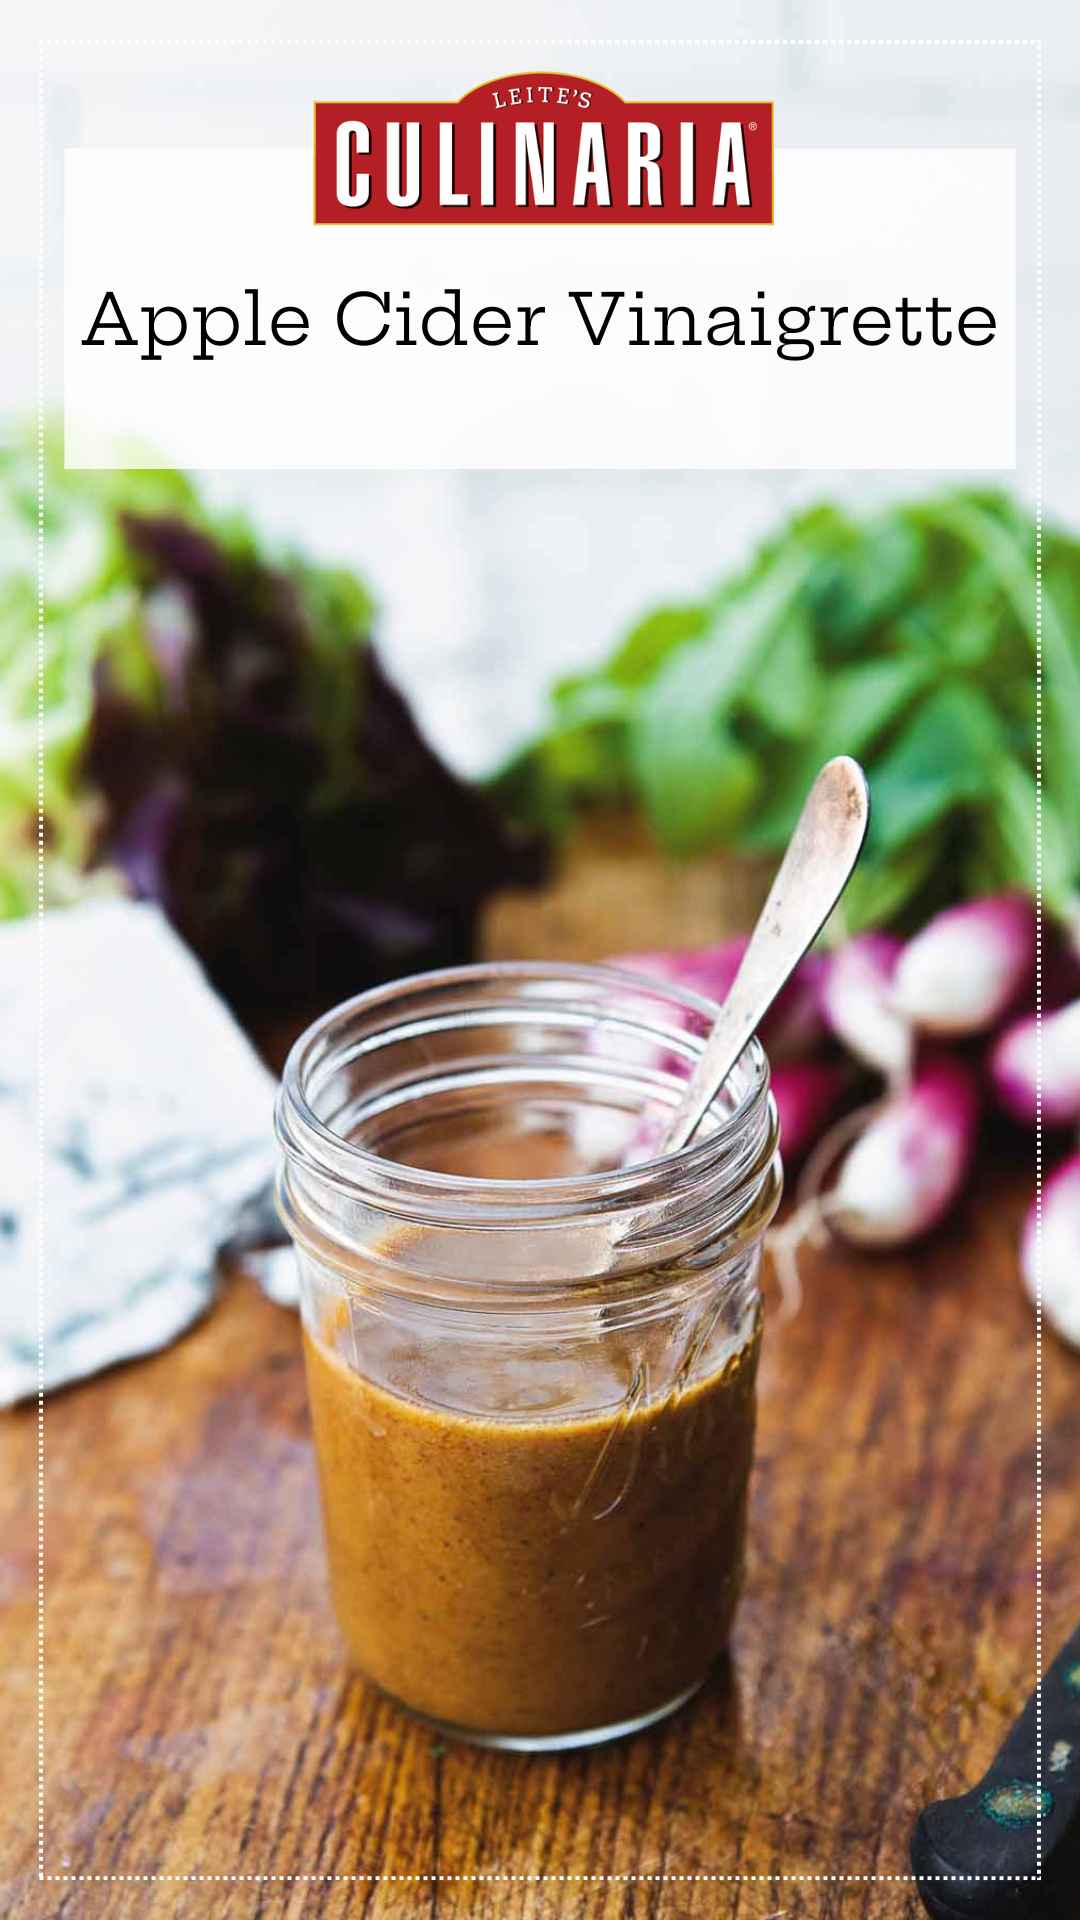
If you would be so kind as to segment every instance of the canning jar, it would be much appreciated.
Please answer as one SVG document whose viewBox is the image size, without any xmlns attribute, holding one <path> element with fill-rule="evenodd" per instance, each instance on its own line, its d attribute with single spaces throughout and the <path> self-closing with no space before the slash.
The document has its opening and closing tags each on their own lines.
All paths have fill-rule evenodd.
<svg viewBox="0 0 1080 1920">
<path fill-rule="evenodd" d="M 690 1697 L 725 1644 L 741 1579 L 761 1321 L 758 1276 L 762 1237 L 780 1196 L 777 1126 L 764 1053 L 755 1041 L 744 1054 L 694 1142 L 675 1154 L 649 1158 L 717 1010 L 697 995 L 611 968 L 523 963 L 467 967 L 413 977 L 366 993 L 326 1014 L 293 1047 L 279 1096 L 280 1207 L 299 1254 L 305 1354 L 333 1601 L 355 1662 L 389 1695 L 450 1733 L 494 1745 L 530 1749 L 586 1744 L 650 1724 Z"/>
</svg>

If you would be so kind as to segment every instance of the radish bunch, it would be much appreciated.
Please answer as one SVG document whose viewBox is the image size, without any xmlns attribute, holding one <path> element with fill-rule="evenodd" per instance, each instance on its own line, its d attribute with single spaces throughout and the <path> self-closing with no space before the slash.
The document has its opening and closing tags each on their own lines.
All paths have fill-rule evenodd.
<svg viewBox="0 0 1080 1920">
<path fill-rule="evenodd" d="M 1080 1345 L 1080 968 L 1074 955 L 1047 938 L 1041 1046 L 1033 1012 L 1036 963 L 1036 922 L 1033 904 L 1021 894 L 1004 894 L 946 909 L 906 942 L 882 933 L 861 933 L 826 955 L 808 956 L 771 1012 L 761 1035 L 773 1065 L 773 1085 L 786 1164 L 805 1162 L 802 1193 L 815 1219 L 852 1244 L 869 1249 L 897 1248 L 917 1241 L 947 1218 L 969 1182 L 988 1096 L 1010 1121 L 1033 1129 L 1038 1111 L 1046 1128 L 1072 1129 L 1075 1147 L 1045 1184 L 1039 1232 L 1033 1207 L 1022 1236 L 1020 1263 L 1024 1283 L 1033 1294 L 1038 1243 L 1046 1315 L 1063 1336 Z M 694 952 L 634 955 L 622 962 L 724 999 L 746 942 L 730 941 Z M 842 1116 L 870 1075 L 878 1096 L 858 1113 Z"/>
</svg>

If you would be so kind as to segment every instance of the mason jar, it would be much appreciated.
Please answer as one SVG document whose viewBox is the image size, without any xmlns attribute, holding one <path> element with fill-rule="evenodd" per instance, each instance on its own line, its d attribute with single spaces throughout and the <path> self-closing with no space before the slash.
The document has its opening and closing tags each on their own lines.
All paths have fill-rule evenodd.
<svg viewBox="0 0 1080 1920">
<path fill-rule="evenodd" d="M 673 1711 L 697 1689 L 727 1640 L 742 1575 L 761 1319 L 759 1268 L 763 1235 L 780 1197 L 777 1121 L 762 1048 L 750 1044 L 692 1144 L 669 1156 L 655 1150 L 717 1011 L 693 993 L 607 967 L 494 963 L 417 976 L 362 994 L 319 1019 L 292 1048 L 279 1097 L 280 1209 L 299 1253 L 306 1366 L 333 1600 L 354 1661 L 388 1694 L 450 1735 L 521 1750 L 581 1745 L 631 1732 Z"/>
</svg>

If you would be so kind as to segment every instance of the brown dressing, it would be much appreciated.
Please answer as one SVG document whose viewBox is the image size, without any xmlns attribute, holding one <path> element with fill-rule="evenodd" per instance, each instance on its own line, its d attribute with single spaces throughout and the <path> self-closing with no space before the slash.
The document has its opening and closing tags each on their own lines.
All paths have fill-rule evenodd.
<svg viewBox="0 0 1080 1920">
<path fill-rule="evenodd" d="M 372 1326 L 372 1351 L 347 1358 L 345 1321 L 304 1338 L 334 1602 L 353 1655 L 366 1674 L 408 1706 L 441 1722 L 476 1733 L 533 1736 L 611 1726 L 650 1714 L 695 1687 L 726 1642 L 741 1579 L 760 1325 L 716 1373 L 652 1404 L 629 1337 L 606 1332 L 584 1349 L 531 1351 L 525 1376 L 502 1354 L 488 1358 L 483 1417 L 438 1404 L 460 1392 L 453 1349 L 439 1351 L 437 1367 L 416 1342 Z M 570 1171 L 565 1150 L 517 1139 L 514 1173 Z M 461 1152 L 442 1151 L 439 1170 L 466 1171 Z M 490 1140 L 475 1171 L 495 1173 Z M 572 1397 L 574 1406 L 596 1405 L 596 1414 L 559 1413 Z M 461 1365 L 476 1374 L 475 1349 Z"/>
</svg>

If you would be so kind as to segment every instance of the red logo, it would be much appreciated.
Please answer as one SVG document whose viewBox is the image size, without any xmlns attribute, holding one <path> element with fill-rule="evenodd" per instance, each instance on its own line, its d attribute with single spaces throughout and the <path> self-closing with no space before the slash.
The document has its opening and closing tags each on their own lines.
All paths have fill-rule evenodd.
<svg viewBox="0 0 1080 1920">
<path fill-rule="evenodd" d="M 314 136 L 316 224 L 670 224 L 769 224 L 773 216 L 773 116 L 770 102 L 631 102 L 581 77 L 552 73 L 525 73 L 478 86 L 458 103 L 316 102 Z"/>
</svg>

